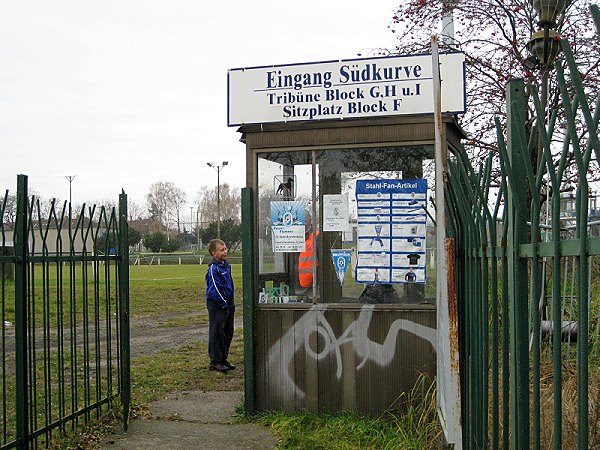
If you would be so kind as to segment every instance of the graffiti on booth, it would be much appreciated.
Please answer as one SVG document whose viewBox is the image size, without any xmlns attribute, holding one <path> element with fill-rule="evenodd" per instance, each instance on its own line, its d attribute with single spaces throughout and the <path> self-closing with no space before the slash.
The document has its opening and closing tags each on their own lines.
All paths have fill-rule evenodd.
<svg viewBox="0 0 600 450">
<path fill-rule="evenodd" d="M 436 351 L 436 330 L 432 328 L 404 319 L 397 319 L 391 324 L 383 343 L 375 342 L 369 339 L 368 332 L 373 314 L 374 305 L 364 305 L 361 310 L 357 319 L 348 326 L 340 336 L 336 337 L 333 329 L 325 317 L 324 313 L 327 309 L 327 305 L 317 304 L 299 319 L 270 349 L 268 355 L 268 367 L 274 369 L 283 368 L 281 386 L 294 386 L 295 391 L 278 392 L 285 397 L 293 395 L 297 398 L 304 398 L 305 394 L 295 383 L 287 369 L 299 350 L 304 349 L 308 358 L 319 360 L 330 357 L 333 353 L 337 365 L 336 374 L 339 381 L 342 377 L 343 371 L 341 346 L 346 345 L 351 345 L 359 359 L 356 369 L 361 369 L 367 362 L 371 361 L 382 367 L 388 366 L 397 355 L 396 350 L 397 335 L 401 331 L 405 331 L 427 341 Z M 310 344 L 314 332 L 325 343 L 320 351 L 315 351 Z M 281 349 L 290 349 L 290 351 L 281 351 Z"/>
</svg>

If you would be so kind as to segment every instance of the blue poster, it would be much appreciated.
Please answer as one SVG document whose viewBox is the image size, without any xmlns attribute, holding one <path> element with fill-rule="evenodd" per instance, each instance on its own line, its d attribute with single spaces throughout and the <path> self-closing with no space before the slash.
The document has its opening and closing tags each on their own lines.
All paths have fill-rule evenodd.
<svg viewBox="0 0 600 450">
<path fill-rule="evenodd" d="M 343 285 L 346 273 L 349 266 L 352 252 L 352 250 L 348 250 L 344 249 L 336 250 L 332 249 L 331 254 L 333 263 L 340 285 Z"/>
<path fill-rule="evenodd" d="M 413 180 L 356 180 L 356 201 L 358 217 L 358 233 L 357 261 L 355 278 L 357 282 L 373 284 L 406 283 L 424 284 L 426 277 L 426 241 L 427 201 L 427 180 L 423 179 Z"/>
<path fill-rule="evenodd" d="M 305 206 L 304 202 L 298 201 L 271 201 L 271 218 L 272 246 L 274 252 L 301 252 L 305 251 Z"/>
</svg>

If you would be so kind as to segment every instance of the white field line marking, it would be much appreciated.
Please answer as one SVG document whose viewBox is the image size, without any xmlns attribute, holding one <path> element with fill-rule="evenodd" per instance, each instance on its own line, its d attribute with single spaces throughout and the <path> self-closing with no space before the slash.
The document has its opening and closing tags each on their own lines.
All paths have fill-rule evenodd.
<svg viewBox="0 0 600 450">
<path fill-rule="evenodd" d="M 175 280 L 179 280 L 195 278 L 201 278 L 204 276 L 202 275 L 197 275 L 199 276 L 178 277 L 158 278 L 148 278 L 140 279 L 130 278 L 130 281 L 154 281 Z"/>
</svg>

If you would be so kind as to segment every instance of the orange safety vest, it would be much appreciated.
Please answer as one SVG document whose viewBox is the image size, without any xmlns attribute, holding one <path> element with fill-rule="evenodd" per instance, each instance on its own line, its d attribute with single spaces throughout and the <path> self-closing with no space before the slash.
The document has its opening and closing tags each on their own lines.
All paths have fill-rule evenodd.
<svg viewBox="0 0 600 450">
<path fill-rule="evenodd" d="M 304 288 L 310 287 L 313 282 L 313 260 L 314 238 L 314 233 L 311 232 L 305 243 L 305 251 L 299 254 L 298 265 L 298 273 L 300 286 Z M 319 266 L 319 262 L 317 260 L 317 267 Z M 320 234 L 317 230 L 317 236 Z"/>
</svg>

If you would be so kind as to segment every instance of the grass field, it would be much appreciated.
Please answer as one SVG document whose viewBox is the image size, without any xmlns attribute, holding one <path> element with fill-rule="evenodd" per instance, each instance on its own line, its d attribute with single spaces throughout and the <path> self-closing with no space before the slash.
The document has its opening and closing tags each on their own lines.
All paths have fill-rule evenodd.
<svg viewBox="0 0 600 450">
<path fill-rule="evenodd" d="M 205 279 L 206 265 L 168 265 L 163 266 L 130 266 L 130 308 L 132 316 L 138 316 L 153 315 L 169 313 L 188 313 L 204 304 L 205 296 Z M 241 265 L 232 265 L 234 282 L 237 286 L 236 293 L 236 303 L 241 302 Z"/>
<path fill-rule="evenodd" d="M 179 335 L 186 337 L 191 329 L 205 327 L 208 322 L 204 297 L 206 265 L 174 265 L 170 266 L 130 266 L 130 314 L 132 354 L 142 354 L 131 359 L 132 412 L 134 416 L 144 411 L 145 405 L 169 392 L 182 389 L 193 390 L 242 390 L 243 369 L 231 373 L 224 384 L 215 372 L 209 372 L 206 343 L 199 341 L 182 345 L 186 340 L 171 337 Z M 71 273 L 69 266 L 51 264 L 44 267 L 38 264 L 29 274 L 33 285 L 30 295 L 34 300 L 38 329 L 42 324 L 43 311 L 47 311 L 50 327 L 56 329 L 58 310 L 62 312 L 66 337 L 70 332 L 71 311 L 77 311 L 77 321 L 83 320 L 86 304 L 87 323 L 93 328 L 96 314 L 100 316 L 103 324 L 107 313 L 105 307 L 109 297 L 113 313 L 116 307 L 115 298 L 117 273 L 114 267 L 96 267 L 101 276 L 109 272 L 108 278 L 99 277 L 98 290 L 94 289 L 93 277 L 94 269 L 91 264 L 84 266 L 77 264 Z M 93 436 L 110 423 L 110 418 L 118 418 L 120 405 L 116 404 L 107 412 L 107 421 L 97 421 L 93 427 L 67 427 L 67 435 L 56 439 L 55 448 L 79 446 L 85 448 L 93 446 Z M 6 409 L 0 416 L 7 416 L 6 429 L 8 441 L 13 432 L 14 382 L 9 376 L 5 393 Z M 239 328 L 232 346 L 231 359 L 242 366 L 243 334 Z M 166 330 L 171 338 L 160 345 L 161 350 L 156 352 L 155 345 L 144 345 L 143 332 L 160 338 Z M 14 282 L 8 281 L 2 284 L 3 299 L 14 299 Z M 14 302 L 5 301 L 4 319 L 14 324 Z M 236 297 L 237 304 L 241 298 L 241 266 L 236 264 L 233 268 L 234 278 L 239 287 Z M 66 378 L 70 380 L 70 355 L 68 346 L 63 356 Z M 53 388 L 52 417 L 58 417 L 56 396 L 58 391 Z M 51 371 L 56 374 L 57 356 L 54 350 L 50 356 Z M 38 360 L 37 379 L 42 381 L 44 365 Z M 65 402 L 70 407 L 71 384 L 67 383 Z M 76 376 L 82 387 L 84 372 L 78 372 Z M 84 389 L 80 389 L 78 405 L 83 403 Z M 5 359 L 6 365 L 14 364 L 14 355 Z M 89 377 L 92 393 L 95 389 L 94 377 Z M 39 380 L 38 396 L 45 394 Z M 77 354 L 80 362 L 85 358 L 79 350 Z M 94 354 L 93 342 L 90 347 L 90 355 Z M 43 406 L 43 397 L 37 402 Z M 38 418 L 43 424 L 43 415 Z"/>
</svg>

